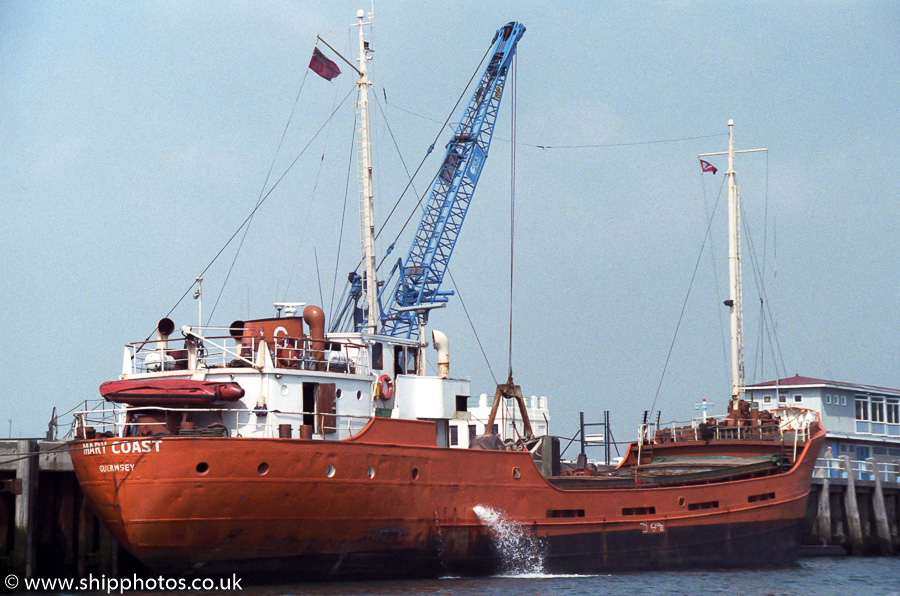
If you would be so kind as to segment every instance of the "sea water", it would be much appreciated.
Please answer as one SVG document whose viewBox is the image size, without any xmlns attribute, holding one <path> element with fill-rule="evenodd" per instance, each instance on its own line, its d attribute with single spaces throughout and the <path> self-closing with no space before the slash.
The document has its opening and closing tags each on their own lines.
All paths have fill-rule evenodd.
<svg viewBox="0 0 900 596">
<path fill-rule="evenodd" d="M 559 595 L 583 596 L 606 595 L 642 596 L 648 595 L 727 596 L 900 596 L 900 558 L 817 558 L 802 559 L 790 567 L 771 569 L 702 571 L 697 570 L 627 573 L 609 573 L 577 576 L 544 574 L 531 572 L 482 578 L 459 578 L 449 577 L 431 580 L 349 582 L 268 586 L 246 586 L 241 593 L 248 596 L 317 595 L 432 595 L 437 596 L 478 595 L 516 596 Z"/>
<path fill-rule="evenodd" d="M 556 575 L 533 572 L 478 578 L 447 577 L 430 580 L 335 582 L 274 585 L 254 585 L 242 584 L 240 594 L 247 596 L 271 596 L 304 595 L 319 596 L 386 595 L 408 596 L 419 595 L 449 596 L 466 595 L 526 596 L 549 595 L 581 596 L 608 595 L 640 596 L 649 595 L 721 596 L 900 596 L 900 557 L 869 558 L 833 557 L 804 558 L 792 566 L 772 569 L 606 573 L 594 575 Z M 157 592 L 125 592 L 134 596 L 146 594 L 216 594 L 216 592 Z M 71 596 L 75 593 L 55 593 Z"/>
</svg>

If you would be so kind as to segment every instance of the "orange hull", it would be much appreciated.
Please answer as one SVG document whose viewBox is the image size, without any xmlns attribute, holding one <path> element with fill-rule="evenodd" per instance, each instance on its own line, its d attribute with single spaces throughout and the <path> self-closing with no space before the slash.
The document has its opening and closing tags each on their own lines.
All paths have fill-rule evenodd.
<svg viewBox="0 0 900 596">
<path fill-rule="evenodd" d="M 791 470 L 769 475 L 695 485 L 598 487 L 589 480 L 586 488 L 558 488 L 538 473 L 529 453 L 436 448 L 434 423 L 376 418 L 359 435 L 344 441 L 166 436 L 149 439 L 109 438 L 73 443 L 72 458 L 80 484 L 94 511 L 124 547 L 151 568 L 209 573 L 245 567 L 263 571 L 269 561 L 283 570 L 285 561 L 302 577 L 400 576 L 496 572 L 502 565 L 487 528 L 473 511 L 478 505 L 502 512 L 506 522 L 520 528 L 540 545 L 546 571 L 579 572 L 627 568 L 691 566 L 736 566 L 791 562 L 797 555 L 800 520 L 804 518 L 814 462 L 825 432 L 820 429 L 808 440 Z M 712 450 L 724 454 L 764 453 L 781 443 L 717 441 L 655 445 L 654 456 Z"/>
</svg>

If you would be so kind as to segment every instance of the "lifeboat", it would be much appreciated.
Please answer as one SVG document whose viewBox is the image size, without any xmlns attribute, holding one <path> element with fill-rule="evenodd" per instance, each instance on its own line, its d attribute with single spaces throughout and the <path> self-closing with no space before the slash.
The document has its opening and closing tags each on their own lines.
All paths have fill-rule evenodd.
<svg viewBox="0 0 900 596">
<path fill-rule="evenodd" d="M 103 383 L 100 387 L 100 393 L 108 401 L 139 406 L 204 406 L 216 401 L 234 402 L 244 396 L 244 390 L 239 384 L 232 382 L 213 382 L 184 379 L 150 379 L 146 380 L 118 380 Z"/>
</svg>

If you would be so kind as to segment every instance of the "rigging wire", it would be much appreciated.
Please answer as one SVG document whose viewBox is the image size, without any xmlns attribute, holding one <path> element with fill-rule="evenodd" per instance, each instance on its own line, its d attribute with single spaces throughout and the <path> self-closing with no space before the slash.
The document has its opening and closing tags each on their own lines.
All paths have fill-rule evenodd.
<svg viewBox="0 0 900 596">
<path fill-rule="evenodd" d="M 727 380 L 730 374 L 730 366 L 728 352 L 729 348 L 726 336 L 723 309 L 717 308 L 720 335 L 723 357 L 723 367 L 724 378 Z M 716 297 L 720 297 L 720 287 L 718 275 L 717 262 L 715 255 L 715 243 L 710 241 L 709 247 L 710 261 L 710 268 L 712 271 Z M 706 192 L 706 186 L 703 182 L 703 172 L 699 170 L 698 175 L 701 180 L 701 187 L 703 195 L 704 207 L 707 218 L 713 217 L 709 210 Z M 720 186 L 719 192 L 721 193 L 724 183 L 724 176 L 723 179 L 723 186 Z"/>
<path fill-rule="evenodd" d="M 713 212 L 709 219 L 701 248 L 696 261 L 689 285 L 687 293 L 683 302 L 671 343 L 668 351 L 660 378 L 650 410 L 650 412 L 654 411 L 665 375 L 674 347 L 678 332 L 684 316 L 687 304 L 697 273 L 704 249 L 709 239 L 713 218 L 720 201 L 726 178 L 724 176 L 722 181 L 716 202 L 713 208 Z"/>
<path fill-rule="evenodd" d="M 494 384 L 498 384 L 496 376 L 493 370 L 475 326 L 468 310 L 466 306 L 462 295 L 448 266 L 447 272 L 457 296 L 459 299 L 467 319 L 475 337 L 477 343 L 493 380 Z"/>
<path fill-rule="evenodd" d="M 334 296 L 337 285 L 336 281 L 339 268 L 341 250 L 346 214 L 346 210 L 349 193 L 350 178 L 352 170 L 355 141 L 357 114 L 354 110 L 354 122 L 351 131 L 351 137 L 350 150 L 348 156 L 348 165 L 347 174 L 345 182 L 345 191 L 342 209 L 341 222 L 339 230 L 338 245 L 336 252 L 335 264 L 332 287 L 331 300 L 329 308 L 329 321 L 334 314 Z M 343 302 L 344 298 L 349 288 L 349 284 L 345 284 L 345 289 L 339 301 Z"/>
<path fill-rule="evenodd" d="M 601 144 L 562 145 L 555 146 L 551 145 L 524 144 L 522 145 L 546 150 L 571 149 L 604 148 L 621 147 L 671 143 L 711 138 L 723 136 L 727 136 L 727 133 L 717 133 L 713 134 L 657 140 Z"/>
<path fill-rule="evenodd" d="M 463 90 L 458 97 L 453 107 L 448 113 L 447 117 L 432 142 L 406 186 L 398 198 L 375 238 L 378 238 L 391 218 L 407 191 L 412 185 L 414 179 L 424 164 L 427 158 L 433 150 L 436 144 L 460 103 L 466 95 L 472 83 L 480 71 L 483 63 L 490 52 L 491 46 L 488 47 L 481 60 Z M 431 192 L 429 191 L 421 195 L 404 224 L 396 235 L 392 244 L 397 241 L 421 206 L 424 199 Z M 429 184 L 429 189 L 440 172 L 436 171 Z M 384 255 L 378 267 L 380 267 L 388 255 Z"/>
<path fill-rule="evenodd" d="M 323 144 L 323 148 L 314 180 L 310 198 L 307 204 L 307 211 L 300 227 L 297 231 L 297 258 L 293 261 L 285 291 L 282 298 L 283 301 L 287 301 L 294 274 L 300 262 L 300 250 L 307 235 L 305 233 L 305 226 L 309 224 L 312 208 L 316 201 L 316 195 L 322 171 L 325 161 L 325 155 L 332 129 L 331 122 L 333 121 L 330 119 Z M 338 97 L 338 89 L 335 87 L 335 93 L 332 108 Z M 320 278 L 318 283 L 322 284 Z"/>
<path fill-rule="evenodd" d="M 256 212 L 265 202 L 280 183 L 304 154 L 306 150 L 326 126 L 328 122 L 340 108 L 353 91 L 351 90 L 344 98 L 335 110 L 332 111 L 328 118 L 310 139 L 297 156 L 287 167 L 249 214 L 237 228 L 212 259 L 201 272 L 197 277 L 201 277 L 209 270 L 239 233 L 248 223 L 252 218 Z M 178 306 L 191 291 L 197 283 L 195 279 L 166 315 L 167 318 Z M 147 338 L 148 339 L 152 336 L 152 332 Z"/>
<path fill-rule="evenodd" d="M 262 185 L 257 199 L 256 208 L 262 203 L 264 193 L 278 157 L 297 106 L 310 69 L 305 69 L 300 85 L 277 147 Z M 249 230 L 252 222 L 252 215 L 251 220 L 248 221 L 227 273 L 215 301 L 212 309 L 207 318 L 207 326 L 209 325 L 229 279 Z"/>
<path fill-rule="evenodd" d="M 376 240 L 380 238 L 382 232 L 386 227 L 409 189 L 412 188 L 418 197 L 418 193 L 413 186 L 414 180 L 422 168 L 449 122 L 460 103 L 467 94 L 468 90 L 481 68 L 492 47 L 488 45 L 488 48 L 474 71 L 467 84 L 457 99 L 453 107 L 448 113 L 447 117 L 428 148 L 403 190 L 400 194 L 375 236 Z M 411 210 L 405 222 L 395 236 L 390 246 L 393 247 L 399 239 L 414 216 L 420 209 L 423 201 L 430 191 L 419 196 L 417 202 Z M 330 310 L 334 313 L 334 302 L 333 298 L 336 287 L 338 265 L 336 263 L 333 289 L 332 290 L 332 303 Z M 350 284 L 346 283 L 338 303 L 343 302 L 348 293 Z M 390 127 L 378 101 L 377 93 L 372 96 L 387 124 L 389 132 Z M 389 248 L 378 263 L 376 269 L 380 269 L 392 249 Z M 440 171 L 434 173 L 429 184 L 429 189 L 437 177 Z M 391 137 L 397 147 L 393 132 L 390 133 Z M 354 273 L 360 268 L 358 263 L 353 272 Z M 401 155 L 401 160 L 406 170 L 406 165 Z M 387 104 L 386 93 L 382 87 L 382 89 Z"/>
<path fill-rule="evenodd" d="M 558 150 L 623 147 L 673 143 L 727 136 L 727 133 L 715 133 L 713 134 L 681 137 L 668 139 L 661 139 L 645 141 L 637 141 L 617 143 L 599 144 L 554 145 L 522 142 L 516 141 L 499 136 L 495 136 L 493 139 L 504 142 L 513 142 L 522 147 L 527 147 L 545 150 Z M 438 124 L 440 121 L 390 102 L 385 98 L 386 104 L 393 108 L 409 114 Z"/>
<path fill-rule="evenodd" d="M 770 320 L 775 318 L 768 301 L 765 284 L 765 280 L 761 276 L 761 270 L 750 232 L 749 223 L 748 225 L 746 216 L 741 218 L 744 226 L 751 260 L 751 264 L 757 289 L 760 296 L 761 308 L 763 304 Z M 769 325 L 766 325 L 767 335 L 771 344 L 777 373 L 777 368 L 780 361 L 782 371 L 786 371 L 786 369 L 777 336 L 777 334 L 772 334 Z"/>
</svg>

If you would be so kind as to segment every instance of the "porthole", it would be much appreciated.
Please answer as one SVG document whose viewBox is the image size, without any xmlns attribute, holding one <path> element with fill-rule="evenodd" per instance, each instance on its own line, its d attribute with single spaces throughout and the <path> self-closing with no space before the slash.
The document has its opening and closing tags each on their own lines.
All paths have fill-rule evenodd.
<svg viewBox="0 0 900 596">
<path fill-rule="evenodd" d="M 362 396 L 362 393 L 359 389 L 356 393 L 356 396 L 357 400 L 360 400 Z"/>
<path fill-rule="evenodd" d="M 367 477 L 370 479 L 374 478 L 375 474 L 375 470 L 374 466 L 369 466 L 367 472 Z"/>
<path fill-rule="evenodd" d="M 282 396 L 287 396 L 289 392 L 289 387 L 285 384 L 283 384 L 280 389 L 280 392 Z"/>
<path fill-rule="evenodd" d="M 209 467 L 208 463 L 204 462 L 201 462 L 196 465 L 196 470 L 198 474 L 202 475 L 206 475 L 209 471 Z"/>
<path fill-rule="evenodd" d="M 519 479 L 521 474 L 520 471 L 520 469 L 516 467 L 517 468 L 513 468 L 512 475 L 514 479 Z"/>
<path fill-rule="evenodd" d="M 260 463 L 257 469 L 258 474 L 262 476 L 267 474 L 269 470 L 269 464 L 265 462 L 261 463 Z"/>
<path fill-rule="evenodd" d="M 330 478 L 334 476 L 335 472 L 336 471 L 334 466 L 329 464 L 326 470 L 326 476 Z"/>
<path fill-rule="evenodd" d="M 685 498 L 683 497 L 679 497 L 678 502 L 679 507 L 684 507 L 685 505 Z"/>
<path fill-rule="evenodd" d="M 413 468 L 411 472 L 411 477 L 413 481 L 417 480 L 418 476 L 419 476 L 419 472 L 418 468 Z"/>
<path fill-rule="evenodd" d="M 340 399 L 342 396 L 342 389 L 339 388 L 337 389 L 335 394 L 337 399 Z"/>
</svg>

